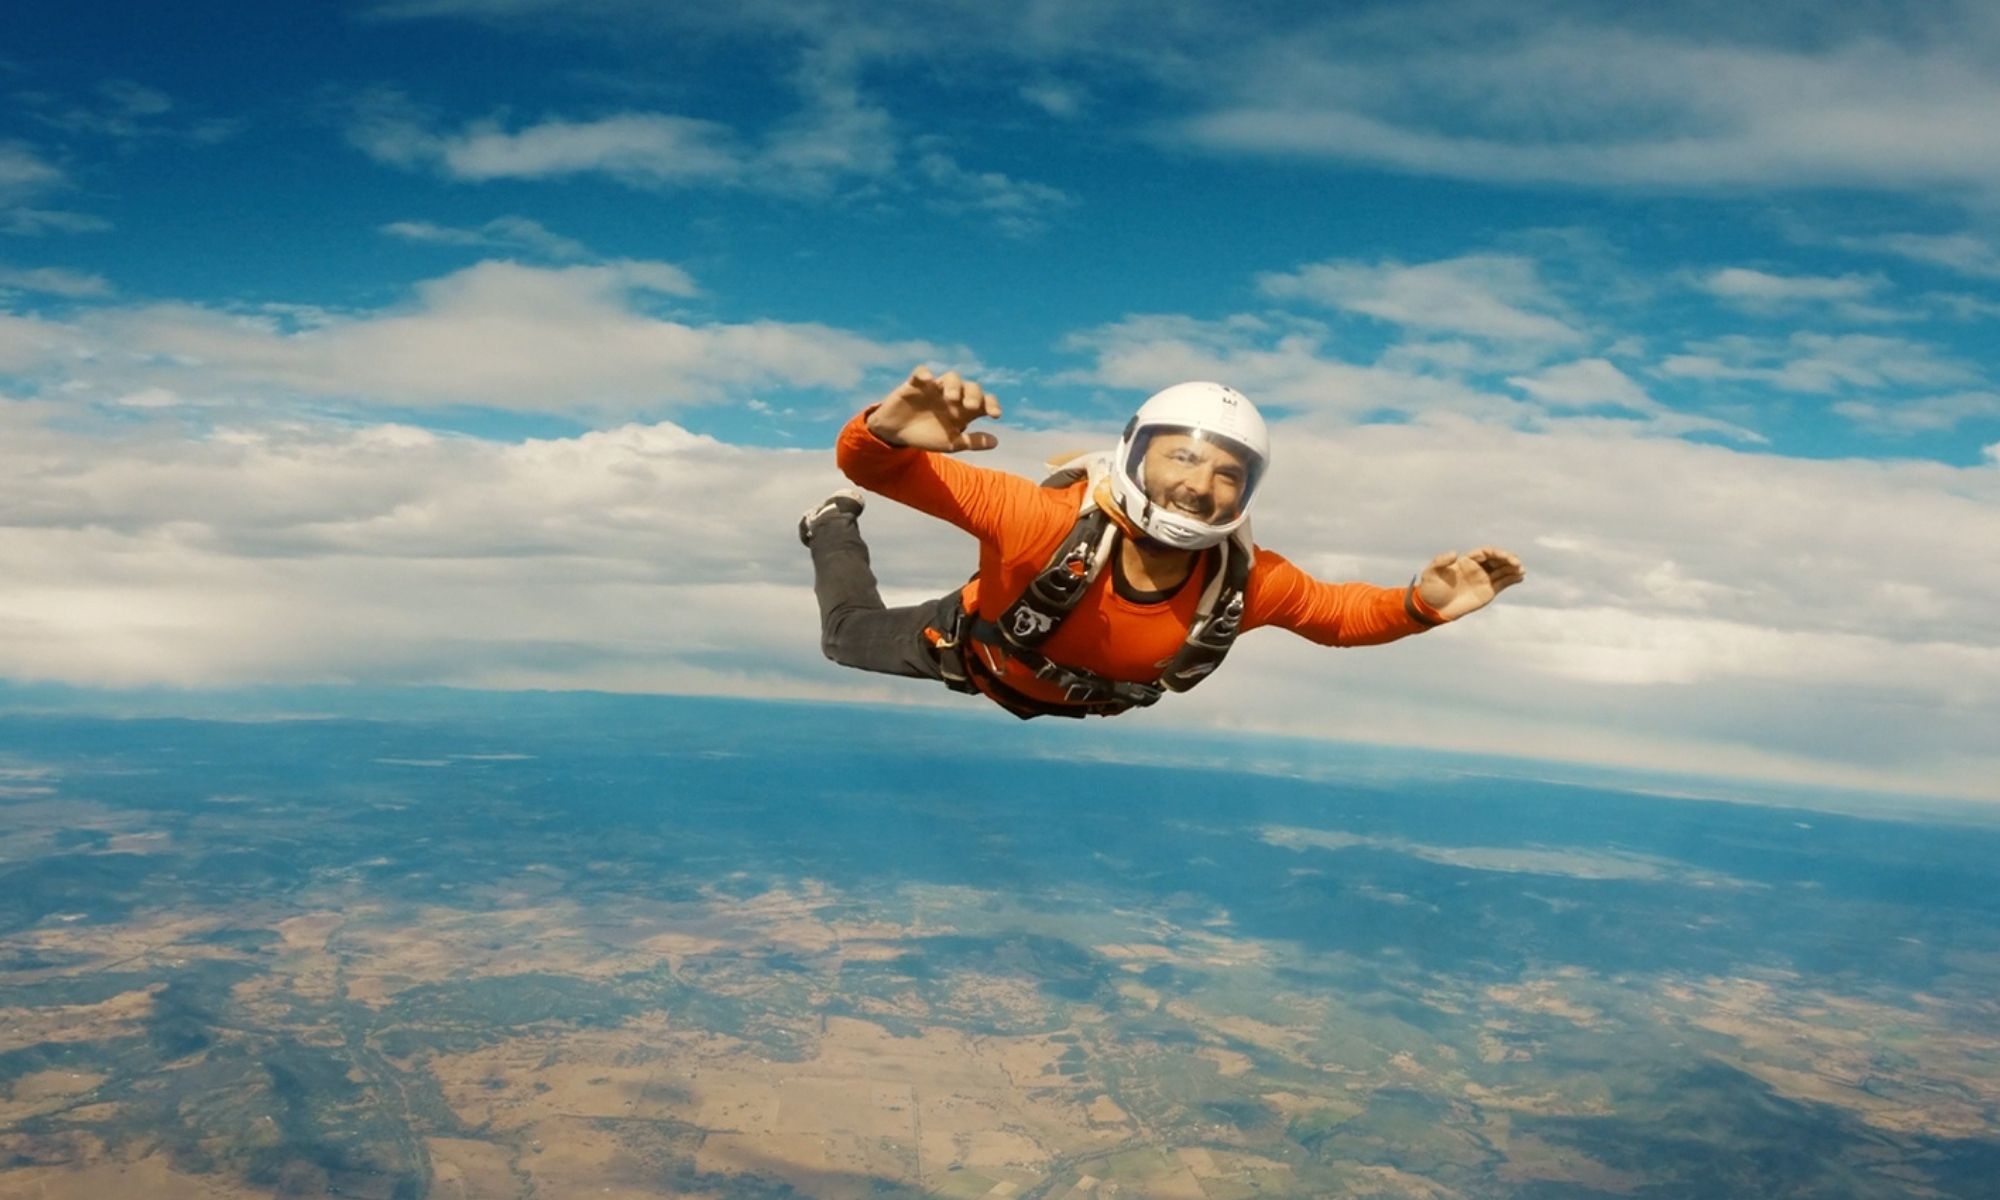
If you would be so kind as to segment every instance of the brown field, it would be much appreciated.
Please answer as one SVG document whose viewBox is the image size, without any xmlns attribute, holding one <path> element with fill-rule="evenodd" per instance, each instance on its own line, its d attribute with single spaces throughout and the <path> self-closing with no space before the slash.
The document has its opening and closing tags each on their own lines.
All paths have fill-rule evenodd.
<svg viewBox="0 0 2000 1200">
<path fill-rule="evenodd" d="M 56 1167 L 35 1166 L 13 1169 L 0 1176 L 0 1200 L 229 1200 L 251 1200 L 271 1196 L 270 1192 L 210 1176 L 197 1176 L 180 1173 L 162 1156 L 150 1156 L 131 1162 L 98 1160 Z"/>
<path fill-rule="evenodd" d="M 1053 1160 L 1113 1145 L 1127 1129 L 1116 1105 L 1090 1107 L 1046 1092 L 1046 1078 L 1062 1049 L 1043 1038 L 973 1038 L 946 1028 L 898 1038 L 867 1021 L 829 1017 L 813 1057 L 801 1062 L 766 1061 L 731 1039 L 644 1021 L 616 1031 L 524 1040 L 431 1063 L 456 1113 L 518 1152 L 481 1158 L 456 1145 L 452 1157 L 460 1174 L 502 1163 L 551 1195 L 635 1170 L 635 1146 L 693 1145 L 697 1170 L 727 1174 L 749 1171 L 784 1179 L 803 1190 L 825 1188 L 830 1177 L 889 1178 L 921 1187 L 960 1171 L 1027 1186 L 1043 1176 Z"/>
</svg>

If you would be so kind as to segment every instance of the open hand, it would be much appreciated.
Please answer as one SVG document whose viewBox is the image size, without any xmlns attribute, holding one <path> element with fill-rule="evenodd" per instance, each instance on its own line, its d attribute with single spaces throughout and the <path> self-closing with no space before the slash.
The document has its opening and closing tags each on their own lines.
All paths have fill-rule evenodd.
<svg viewBox="0 0 2000 1200">
<path fill-rule="evenodd" d="M 994 448 L 997 437 L 986 431 L 968 432 L 966 427 L 981 417 L 997 419 L 1002 415 L 998 401 L 976 382 L 961 378 L 955 370 L 936 377 L 927 367 L 919 366 L 872 410 L 867 419 L 868 429 L 888 444 L 946 453 Z"/>
<path fill-rule="evenodd" d="M 1418 595 L 1448 620 L 1476 611 L 1491 602 L 1499 592 L 1524 580 L 1525 571 L 1519 558 L 1508 552 L 1489 545 L 1464 554 L 1448 552 L 1437 555 L 1422 571 L 1417 584 Z"/>
</svg>

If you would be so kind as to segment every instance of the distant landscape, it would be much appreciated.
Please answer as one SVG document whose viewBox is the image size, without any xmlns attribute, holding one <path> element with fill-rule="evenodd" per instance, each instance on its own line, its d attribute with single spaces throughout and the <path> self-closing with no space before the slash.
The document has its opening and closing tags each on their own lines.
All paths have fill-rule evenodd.
<svg viewBox="0 0 2000 1200">
<path fill-rule="evenodd" d="M 1895 816 L 1890 803 L 1728 803 L 1652 787 L 1547 782 L 1419 756 L 1320 761 L 1283 743 L 1177 742 L 1174 761 L 1134 766 L 966 716 L 743 702 L 467 694 L 378 719 L 183 719 L 15 713 L 0 726 L 0 1198 L 353 1196 L 378 1198 L 947 1197 L 1987 1197 L 2000 1173 L 2000 827 L 1973 812 Z M 1168 742 L 1120 732 L 1103 745 L 1137 762 Z"/>
</svg>

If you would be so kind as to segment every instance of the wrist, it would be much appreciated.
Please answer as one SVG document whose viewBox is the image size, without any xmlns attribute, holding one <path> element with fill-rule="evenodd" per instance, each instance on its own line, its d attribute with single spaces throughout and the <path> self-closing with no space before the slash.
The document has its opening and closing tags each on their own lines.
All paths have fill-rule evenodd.
<svg viewBox="0 0 2000 1200">
<path fill-rule="evenodd" d="M 878 415 L 882 406 L 878 403 L 864 410 L 862 415 L 864 426 L 871 435 L 886 446 L 901 448 L 906 445 L 891 432 L 884 429 L 878 423 Z"/>
<path fill-rule="evenodd" d="M 1434 627 L 1448 622 L 1449 618 L 1440 610 L 1428 602 L 1422 595 L 1418 587 L 1419 577 L 1413 577 L 1404 594 L 1404 608 L 1407 615 L 1418 624 L 1427 628 Z"/>
</svg>

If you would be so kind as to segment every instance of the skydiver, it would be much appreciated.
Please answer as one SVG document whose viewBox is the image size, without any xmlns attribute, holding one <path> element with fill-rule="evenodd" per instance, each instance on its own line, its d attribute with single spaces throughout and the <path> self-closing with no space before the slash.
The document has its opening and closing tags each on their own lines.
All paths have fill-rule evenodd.
<svg viewBox="0 0 2000 1200">
<path fill-rule="evenodd" d="M 1018 717 L 1114 715 L 1192 687 L 1218 667 L 1238 633 L 1266 625 L 1286 628 L 1324 646 L 1384 644 L 1466 616 L 1525 578 L 1520 559 L 1497 546 L 1438 554 L 1404 588 L 1320 581 L 1248 538 L 1247 513 L 1271 458 L 1265 422 L 1247 397 L 1216 382 L 1179 383 L 1152 396 L 1133 414 L 1114 452 L 1081 458 L 1044 484 L 953 457 L 995 447 L 996 435 L 970 426 L 1002 415 L 998 400 L 972 380 L 919 367 L 880 401 L 855 415 L 838 436 L 836 462 L 852 482 L 953 524 L 979 540 L 979 570 L 969 583 L 933 601 L 895 609 L 884 606 L 857 521 L 866 504 L 860 490 L 843 488 L 806 512 L 798 533 L 811 552 L 826 657 L 857 669 L 942 681 L 957 691 L 982 694 Z"/>
</svg>

